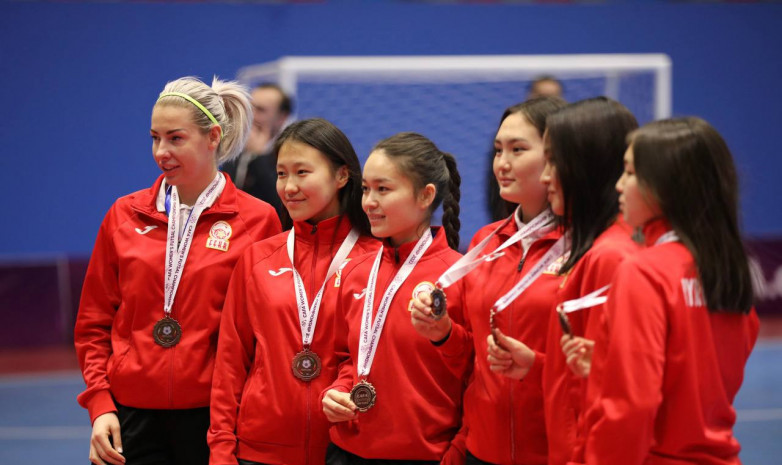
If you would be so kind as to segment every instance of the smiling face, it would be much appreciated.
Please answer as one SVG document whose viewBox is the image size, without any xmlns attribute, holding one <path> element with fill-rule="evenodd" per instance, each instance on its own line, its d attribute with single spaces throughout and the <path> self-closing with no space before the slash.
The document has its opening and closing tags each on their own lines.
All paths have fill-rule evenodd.
<svg viewBox="0 0 782 465">
<path fill-rule="evenodd" d="M 339 192 L 348 182 L 347 166 L 342 166 L 336 171 L 325 155 L 313 147 L 295 140 L 287 140 L 280 148 L 277 160 L 277 180 L 276 184 L 277 192 L 293 221 L 308 221 L 314 223 L 336 216 L 340 213 Z"/>
<path fill-rule="evenodd" d="M 191 110 L 179 106 L 158 104 L 153 108 L 150 133 L 153 141 L 152 148 L 155 160 L 165 176 L 167 184 L 176 186 L 183 202 L 191 205 L 207 185 L 213 180 L 217 173 L 217 164 L 215 152 L 220 139 L 220 130 L 217 126 L 205 134 L 193 121 Z"/>
<path fill-rule="evenodd" d="M 495 152 L 493 164 L 493 170 L 498 182 L 500 190 L 500 196 L 507 201 L 520 204 L 524 216 L 523 220 L 527 222 L 547 207 L 546 187 L 539 181 L 545 165 L 543 139 L 536 128 L 520 113 L 514 113 L 505 118 L 498 131 L 494 142 Z"/>
<path fill-rule="evenodd" d="M 653 195 L 645 188 L 641 185 L 635 172 L 633 148 L 631 145 L 624 154 L 624 170 L 616 185 L 616 189 L 619 194 L 619 208 L 623 215 L 626 222 L 633 227 L 641 227 L 649 221 L 661 215 L 661 210 Z"/>
<path fill-rule="evenodd" d="M 378 150 L 371 153 L 364 166 L 362 185 L 362 207 L 369 220 L 373 236 L 381 238 L 389 238 L 392 245 L 396 246 L 419 239 L 428 225 L 429 216 L 429 207 L 434 199 L 435 187 L 429 184 L 417 192 L 411 179 L 401 172 L 396 162 L 387 156 L 383 150 Z"/>
</svg>

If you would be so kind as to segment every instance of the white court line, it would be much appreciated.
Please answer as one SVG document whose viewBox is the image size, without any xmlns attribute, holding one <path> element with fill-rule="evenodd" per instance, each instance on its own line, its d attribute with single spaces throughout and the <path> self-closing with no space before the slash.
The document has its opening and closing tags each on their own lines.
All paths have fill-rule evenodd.
<svg viewBox="0 0 782 465">
<path fill-rule="evenodd" d="M 35 427 L 9 427 L 0 427 L 0 440 L 57 440 L 70 439 L 89 440 L 93 428 L 85 426 L 57 426 Z"/>
<path fill-rule="evenodd" d="M 771 421 L 782 420 L 782 408 L 765 408 L 761 409 L 745 409 L 737 410 L 737 423 L 750 422 Z"/>
</svg>

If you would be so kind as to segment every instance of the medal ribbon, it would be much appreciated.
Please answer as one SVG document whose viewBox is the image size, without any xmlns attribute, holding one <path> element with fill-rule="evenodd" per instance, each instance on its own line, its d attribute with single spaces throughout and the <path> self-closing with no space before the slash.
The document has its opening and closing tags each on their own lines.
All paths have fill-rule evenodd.
<svg viewBox="0 0 782 465">
<path fill-rule="evenodd" d="M 563 235 L 557 241 L 546 253 L 536 265 L 508 292 L 495 302 L 492 308 L 494 314 L 500 313 L 525 291 L 543 272 L 549 266 L 565 253 L 567 246 L 567 235 Z"/>
<path fill-rule="evenodd" d="M 225 180 L 219 171 L 213 180 L 199 196 L 191 213 L 183 227 L 184 231 L 181 241 L 178 241 L 180 234 L 180 217 L 179 213 L 180 205 L 178 192 L 176 186 L 171 187 L 171 212 L 168 219 L 167 244 L 165 260 L 164 303 L 164 312 L 166 317 L 170 316 L 174 300 L 183 272 L 184 267 L 195 232 L 195 227 L 200 216 L 207 206 L 213 203 L 221 191 L 220 187 L 224 186 Z"/>
<path fill-rule="evenodd" d="M 368 377 L 390 304 L 394 296 L 433 241 L 430 229 L 428 227 L 426 231 L 418 241 L 413 250 L 395 276 L 383 296 L 373 323 L 372 314 L 377 277 L 383 252 L 382 245 L 378 252 L 369 275 L 364 302 L 361 327 L 361 337 L 359 341 L 359 355 L 357 370 L 359 377 Z"/>
<path fill-rule="evenodd" d="M 547 209 L 534 218 L 531 222 L 521 228 L 502 244 L 491 253 L 478 257 L 487 246 L 490 240 L 504 227 L 514 218 L 515 212 L 511 215 L 498 227 L 493 232 L 446 270 L 438 279 L 436 284 L 438 288 L 444 289 L 460 280 L 483 262 L 493 255 L 518 242 L 537 233 L 540 237 L 552 230 L 555 217 L 551 211 Z M 525 257 L 528 249 L 522 252 Z"/>
<path fill-rule="evenodd" d="M 607 295 L 602 295 L 607 292 L 610 287 L 610 284 L 579 298 L 563 302 L 560 306 L 565 313 L 569 313 L 588 308 L 604 303 L 607 299 Z"/>
<path fill-rule="evenodd" d="M 304 347 L 308 347 L 312 341 L 324 290 L 327 282 L 336 272 L 347 257 L 359 238 L 360 234 L 356 229 L 352 229 L 340 246 L 329 266 L 326 277 L 311 306 L 308 305 L 307 297 L 305 287 L 302 279 L 295 267 L 294 260 L 295 232 L 291 227 L 287 240 L 287 251 L 292 267 L 294 279 L 294 285 L 300 323 L 302 334 L 302 339 Z"/>
<path fill-rule="evenodd" d="M 657 239 L 654 245 L 657 246 L 669 242 L 674 242 L 679 240 L 677 233 L 673 230 L 669 230 Z"/>
</svg>

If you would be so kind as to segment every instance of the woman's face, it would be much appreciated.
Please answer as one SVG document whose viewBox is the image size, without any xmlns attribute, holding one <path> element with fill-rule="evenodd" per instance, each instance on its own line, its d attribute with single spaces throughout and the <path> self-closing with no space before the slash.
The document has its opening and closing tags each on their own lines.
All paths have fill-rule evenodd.
<svg viewBox="0 0 782 465">
<path fill-rule="evenodd" d="M 515 113 L 508 116 L 502 123 L 496 135 L 494 145 L 495 153 L 493 163 L 493 171 L 497 179 L 500 190 L 500 196 L 505 200 L 521 205 L 522 212 L 527 216 L 534 217 L 547 207 L 546 187 L 542 184 L 540 179 L 545 166 L 544 149 L 543 139 L 536 127 L 531 124 L 523 114 Z"/>
<path fill-rule="evenodd" d="M 199 194 L 214 178 L 217 172 L 216 149 L 220 139 L 220 130 L 216 127 L 204 134 L 192 119 L 192 112 L 187 108 L 171 105 L 156 105 L 153 109 L 151 123 L 152 151 L 156 162 L 164 174 L 167 184 L 177 186 L 180 194 L 191 193 Z"/>
<path fill-rule="evenodd" d="M 540 182 L 546 186 L 547 198 L 553 213 L 559 216 L 563 216 L 565 212 L 564 199 L 564 194 L 556 168 L 551 157 L 551 145 L 550 138 L 547 131 L 544 135 L 544 151 L 545 165 L 542 173 L 540 177 Z"/>
<path fill-rule="evenodd" d="M 416 192 L 412 181 L 400 171 L 396 163 L 381 150 L 371 152 L 364 166 L 362 186 L 362 208 L 368 217 L 373 235 L 380 238 L 389 238 L 392 245 L 396 246 L 419 239 L 427 226 L 429 208 L 434 196 L 434 186 L 430 184 Z"/>
<path fill-rule="evenodd" d="M 329 160 L 323 153 L 311 146 L 295 140 L 290 140 L 283 143 L 279 150 L 276 167 L 277 171 L 276 190 L 293 221 L 307 221 L 314 223 L 336 216 L 340 213 L 339 192 L 348 182 L 347 166 L 342 166 L 335 171 Z"/>
<path fill-rule="evenodd" d="M 652 194 L 640 184 L 635 172 L 633 148 L 631 144 L 625 153 L 624 158 L 624 171 L 622 175 L 616 183 L 616 189 L 619 194 L 619 206 L 626 222 L 633 227 L 641 227 L 651 220 L 661 215 L 661 211 L 658 203 Z"/>
</svg>

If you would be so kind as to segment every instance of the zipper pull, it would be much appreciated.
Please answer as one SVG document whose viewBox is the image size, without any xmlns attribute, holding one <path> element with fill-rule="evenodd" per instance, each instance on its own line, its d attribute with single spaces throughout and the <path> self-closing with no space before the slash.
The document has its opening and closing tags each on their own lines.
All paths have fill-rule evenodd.
<svg viewBox="0 0 782 465">
<path fill-rule="evenodd" d="M 394 249 L 395 262 L 398 264 L 400 260 L 399 251 L 399 249 L 397 248 Z"/>
<path fill-rule="evenodd" d="M 317 232 L 318 224 L 314 224 L 312 227 L 312 229 L 310 233 L 311 234 L 315 234 Z"/>
<path fill-rule="evenodd" d="M 525 264 L 526 256 L 522 256 L 522 257 L 517 267 L 517 272 L 521 272 L 524 265 Z"/>
</svg>

